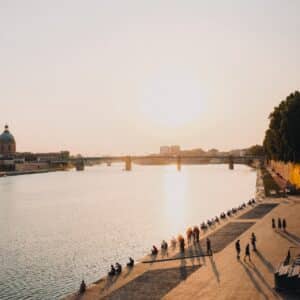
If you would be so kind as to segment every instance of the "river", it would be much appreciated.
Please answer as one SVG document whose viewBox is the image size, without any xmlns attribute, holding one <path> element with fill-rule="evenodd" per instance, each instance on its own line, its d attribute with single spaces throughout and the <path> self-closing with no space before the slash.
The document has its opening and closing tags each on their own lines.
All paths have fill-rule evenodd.
<svg viewBox="0 0 300 300">
<path fill-rule="evenodd" d="M 255 193 L 256 171 L 242 165 L 236 165 L 234 170 L 230 171 L 227 165 L 195 165 L 183 166 L 181 172 L 176 171 L 176 166 L 133 166 L 133 172 L 122 171 L 123 165 L 115 164 L 110 167 L 104 166 L 87 167 L 83 172 L 73 171 L 0 178 L 0 299 L 57 299 L 77 289 L 83 277 L 89 284 L 108 272 L 110 264 L 116 262 L 125 263 L 129 257 L 140 258 L 148 252 L 153 244 L 160 244 L 161 239 L 169 239 L 174 235 L 185 232 L 186 226 L 197 225 L 210 218 L 253 197 Z"/>
</svg>

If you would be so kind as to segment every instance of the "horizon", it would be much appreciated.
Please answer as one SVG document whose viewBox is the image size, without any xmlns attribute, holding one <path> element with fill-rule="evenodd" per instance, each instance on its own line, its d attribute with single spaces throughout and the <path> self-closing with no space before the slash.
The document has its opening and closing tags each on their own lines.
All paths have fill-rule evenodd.
<svg viewBox="0 0 300 300">
<path fill-rule="evenodd" d="M 298 36 L 300 21 L 297 14 L 300 8 L 300 2 L 271 1 L 244 3 L 220 3 L 208 1 L 152 1 L 148 3 L 137 1 L 90 1 L 84 4 L 79 1 L 49 1 L 41 3 L 35 0 L 17 1 L 2 2 L 0 11 L 1 87 L 0 132 L 7 122 L 11 132 L 15 136 L 18 152 L 47 152 L 69 150 L 72 154 L 95 155 L 141 154 L 159 152 L 159 146 L 177 144 L 183 149 L 202 148 L 206 150 L 216 148 L 222 151 L 246 148 L 256 144 L 261 144 L 269 122 L 268 117 L 273 108 L 300 86 L 298 71 L 300 67 L 300 42 Z"/>
</svg>

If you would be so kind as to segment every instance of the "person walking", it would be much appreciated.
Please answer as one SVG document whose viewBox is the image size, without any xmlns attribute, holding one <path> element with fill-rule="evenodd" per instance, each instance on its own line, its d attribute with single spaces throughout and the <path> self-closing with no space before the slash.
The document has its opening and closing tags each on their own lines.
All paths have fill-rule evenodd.
<svg viewBox="0 0 300 300">
<path fill-rule="evenodd" d="M 281 218 L 278 218 L 278 229 L 281 229 L 282 225 Z"/>
<path fill-rule="evenodd" d="M 275 219 L 273 217 L 272 219 L 272 228 L 275 229 L 276 227 Z"/>
<path fill-rule="evenodd" d="M 208 237 L 206 241 L 207 251 L 207 255 L 208 255 L 212 256 L 213 254 L 211 246 L 211 242 L 209 238 Z"/>
<path fill-rule="evenodd" d="M 253 251 L 257 251 L 256 246 L 256 237 L 254 233 L 252 232 L 251 238 L 251 242 L 253 249 Z"/>
<path fill-rule="evenodd" d="M 249 259 L 249 261 L 251 261 L 250 252 L 250 247 L 249 242 L 246 246 L 245 251 L 244 261 L 246 261 L 246 257 L 250 258 Z"/>
<path fill-rule="evenodd" d="M 285 218 L 284 218 L 282 222 L 283 230 L 286 231 L 287 224 Z"/>
<path fill-rule="evenodd" d="M 240 244 L 240 240 L 237 240 L 235 244 L 235 246 L 237 254 L 237 259 L 240 259 L 240 255 L 241 249 Z"/>
</svg>

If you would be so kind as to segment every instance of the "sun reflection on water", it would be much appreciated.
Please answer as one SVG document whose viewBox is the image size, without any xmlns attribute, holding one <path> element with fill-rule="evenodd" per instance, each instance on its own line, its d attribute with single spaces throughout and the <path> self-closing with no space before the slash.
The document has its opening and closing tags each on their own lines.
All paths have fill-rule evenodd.
<svg viewBox="0 0 300 300">
<path fill-rule="evenodd" d="M 173 233 L 176 234 L 183 231 L 186 223 L 187 213 L 187 209 L 186 204 L 188 183 L 187 180 L 187 173 L 183 171 L 180 172 L 176 171 L 174 166 L 167 166 L 163 178 L 164 203 L 166 222 L 168 227 L 173 229 Z"/>
</svg>

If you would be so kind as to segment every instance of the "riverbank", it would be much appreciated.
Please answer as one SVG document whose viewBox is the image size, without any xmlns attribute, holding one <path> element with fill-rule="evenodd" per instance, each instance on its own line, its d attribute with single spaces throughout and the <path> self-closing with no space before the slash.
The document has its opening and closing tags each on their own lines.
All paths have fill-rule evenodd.
<svg viewBox="0 0 300 300">
<path fill-rule="evenodd" d="M 213 251 L 217 250 L 213 258 L 205 256 L 193 247 L 186 252 L 184 257 L 179 257 L 177 248 L 168 250 L 168 256 L 159 254 L 155 261 L 151 261 L 149 255 L 140 260 L 148 263 L 138 263 L 133 269 L 123 271 L 121 275 L 112 279 L 103 278 L 89 286 L 86 293 L 79 298 L 77 294 L 69 295 L 66 299 L 193 299 L 280 299 L 285 297 L 274 291 L 273 272 L 283 259 L 289 246 L 297 244 L 300 240 L 299 222 L 300 206 L 300 198 L 294 197 L 284 198 L 265 198 L 263 194 L 261 174 L 258 170 L 256 197 L 257 203 L 256 207 L 250 207 L 211 230 L 201 236 L 203 242 L 208 234 L 212 241 Z M 236 260 L 234 241 L 239 237 L 243 250 L 250 237 L 251 232 L 255 232 L 258 240 L 258 252 L 253 255 L 251 264 Z M 271 227 L 271 217 L 280 217 L 287 218 L 288 226 L 288 233 L 276 232 Z M 246 225 L 244 232 L 233 233 L 232 240 L 228 239 L 228 234 L 233 232 Z"/>
</svg>

